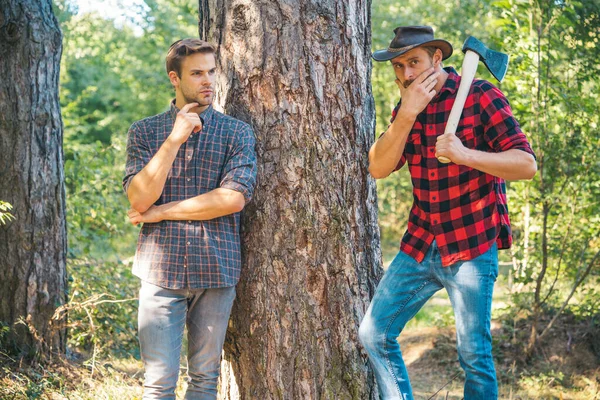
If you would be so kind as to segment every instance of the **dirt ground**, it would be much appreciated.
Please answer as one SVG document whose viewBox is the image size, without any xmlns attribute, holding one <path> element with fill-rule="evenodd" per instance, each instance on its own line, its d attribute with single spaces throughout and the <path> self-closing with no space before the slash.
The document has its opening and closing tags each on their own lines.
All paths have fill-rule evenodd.
<svg viewBox="0 0 600 400">
<path fill-rule="evenodd" d="M 495 363 L 499 379 L 500 400 L 600 400 L 600 325 L 592 321 L 576 321 L 573 317 L 563 316 L 558 321 L 548 337 L 543 341 L 532 358 L 527 363 L 522 351 L 528 332 L 526 320 L 506 321 L 494 320 L 492 324 Z M 82 363 L 61 361 L 53 365 L 34 368 L 21 365 L 0 352 L 0 399 L 67 399 L 71 400 L 106 399 L 141 399 L 141 362 L 136 359 L 126 360 L 99 361 L 92 369 L 89 362 Z M 425 317 L 417 322 L 419 315 L 406 327 L 399 340 L 411 380 L 416 400 L 461 400 L 464 376 L 458 361 L 454 328 L 448 301 L 442 296 L 436 295 L 422 310 Z"/>
<path fill-rule="evenodd" d="M 589 335 L 581 334 L 577 337 L 558 327 L 553 335 L 546 340 L 534 357 L 533 363 L 525 366 L 523 355 L 513 343 L 500 341 L 507 336 L 498 321 L 492 323 L 495 345 L 500 351 L 495 351 L 495 362 L 499 380 L 500 399 L 515 400 L 545 399 L 552 400 L 600 400 L 600 361 L 593 349 Z M 399 340 L 412 384 L 416 400 L 427 399 L 437 400 L 448 399 L 458 400 L 462 399 L 464 375 L 458 361 L 454 328 L 421 327 L 405 330 Z"/>
</svg>

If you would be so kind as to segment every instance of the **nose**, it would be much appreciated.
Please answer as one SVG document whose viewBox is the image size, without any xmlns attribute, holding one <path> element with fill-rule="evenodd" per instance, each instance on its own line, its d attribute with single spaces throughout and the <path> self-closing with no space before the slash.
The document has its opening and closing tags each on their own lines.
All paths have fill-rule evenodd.
<svg viewBox="0 0 600 400">
<path fill-rule="evenodd" d="M 407 80 L 413 80 L 414 78 L 414 73 L 413 69 L 407 67 L 404 71 L 404 79 Z"/>
<path fill-rule="evenodd" d="M 203 86 L 211 86 L 212 82 L 212 76 L 208 73 L 202 73 L 200 77 L 200 84 Z"/>
</svg>

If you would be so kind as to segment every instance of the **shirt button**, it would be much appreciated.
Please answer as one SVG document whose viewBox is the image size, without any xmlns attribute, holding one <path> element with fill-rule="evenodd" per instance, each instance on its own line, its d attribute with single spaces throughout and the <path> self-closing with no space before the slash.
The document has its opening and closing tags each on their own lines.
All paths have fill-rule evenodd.
<svg viewBox="0 0 600 400">
<path fill-rule="evenodd" d="M 435 176 L 435 173 L 433 172 L 431 172 L 430 176 L 433 177 Z"/>
<path fill-rule="evenodd" d="M 192 158 L 192 157 L 191 155 L 186 158 L 190 159 Z"/>
<path fill-rule="evenodd" d="M 187 268 L 187 265 L 185 264 L 182 266 L 185 268 Z"/>
<path fill-rule="evenodd" d="M 192 244 L 188 241 L 187 244 L 188 245 Z"/>
<path fill-rule="evenodd" d="M 438 197 L 434 196 L 431 198 L 435 201 L 437 198 Z"/>
<path fill-rule="evenodd" d="M 192 223 L 192 221 L 190 220 L 188 220 L 188 223 Z"/>
<path fill-rule="evenodd" d="M 191 181 L 191 178 L 189 178 L 185 179 L 189 182 Z"/>
<path fill-rule="evenodd" d="M 432 149 L 431 147 L 430 152 L 433 153 L 434 151 L 433 147 Z"/>
<path fill-rule="evenodd" d="M 432 124 L 431 126 L 430 124 L 428 127 L 429 130 L 432 130 L 433 128 Z"/>
<path fill-rule="evenodd" d="M 434 220 L 433 223 L 436 224 L 438 223 L 438 220 Z"/>
</svg>

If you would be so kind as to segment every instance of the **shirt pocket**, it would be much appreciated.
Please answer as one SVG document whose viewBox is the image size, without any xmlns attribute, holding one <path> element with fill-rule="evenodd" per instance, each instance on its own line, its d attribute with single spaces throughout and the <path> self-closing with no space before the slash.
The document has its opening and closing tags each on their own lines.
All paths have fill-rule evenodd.
<svg viewBox="0 0 600 400">
<path fill-rule="evenodd" d="M 410 133 L 409 137 L 405 146 L 405 153 L 407 161 L 409 165 L 420 165 L 422 158 L 422 139 L 420 133 Z"/>
<path fill-rule="evenodd" d="M 474 128 L 472 124 L 466 124 L 458 126 L 456 134 L 466 148 L 472 149 L 476 149 L 475 133 Z"/>
</svg>

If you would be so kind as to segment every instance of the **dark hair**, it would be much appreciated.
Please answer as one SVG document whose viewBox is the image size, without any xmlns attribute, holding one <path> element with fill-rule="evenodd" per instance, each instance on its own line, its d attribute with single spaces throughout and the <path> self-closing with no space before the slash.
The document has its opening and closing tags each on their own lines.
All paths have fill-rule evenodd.
<svg viewBox="0 0 600 400">
<path fill-rule="evenodd" d="M 434 57 L 433 56 L 438 48 L 439 47 L 431 46 L 421 46 L 429 55 L 430 57 Z"/>
<path fill-rule="evenodd" d="M 184 58 L 192 54 L 199 53 L 212 54 L 216 54 L 216 48 L 211 44 L 202 40 L 194 38 L 187 38 L 176 41 L 169 48 L 166 58 L 166 67 L 167 73 L 174 70 L 179 77 L 181 74 L 181 64 Z"/>
</svg>

